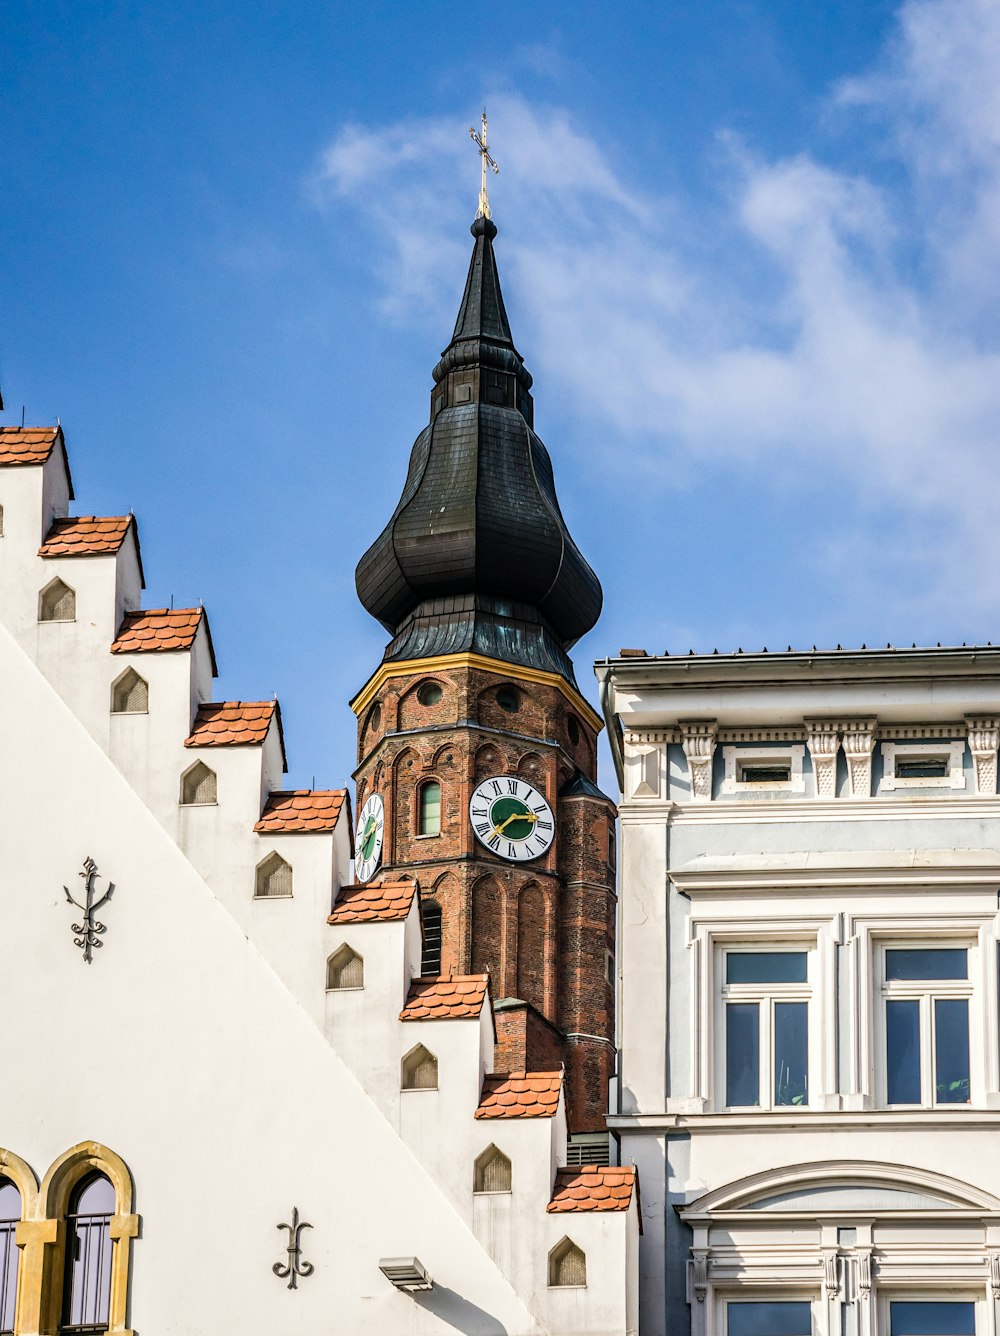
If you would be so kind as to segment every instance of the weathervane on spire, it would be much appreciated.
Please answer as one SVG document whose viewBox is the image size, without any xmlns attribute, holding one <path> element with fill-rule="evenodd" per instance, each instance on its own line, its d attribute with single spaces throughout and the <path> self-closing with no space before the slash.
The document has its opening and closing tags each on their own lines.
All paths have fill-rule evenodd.
<svg viewBox="0 0 1000 1336">
<path fill-rule="evenodd" d="M 489 152 L 487 138 L 487 117 L 485 107 L 482 114 L 482 130 L 481 135 L 471 126 L 469 132 L 479 151 L 481 158 L 482 172 L 481 187 L 477 215 L 490 220 L 491 214 L 487 191 L 487 167 L 491 168 L 494 174 L 498 174 L 500 168 Z"/>
</svg>

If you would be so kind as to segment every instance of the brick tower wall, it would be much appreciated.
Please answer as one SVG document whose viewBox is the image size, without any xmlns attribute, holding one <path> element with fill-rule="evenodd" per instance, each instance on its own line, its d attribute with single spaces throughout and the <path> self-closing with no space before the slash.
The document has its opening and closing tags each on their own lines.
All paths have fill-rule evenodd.
<svg viewBox="0 0 1000 1336">
<path fill-rule="evenodd" d="M 614 807 L 609 800 L 588 796 L 559 797 L 560 790 L 578 773 L 596 779 L 597 732 L 586 706 L 575 707 L 556 679 L 531 681 L 464 662 L 387 678 L 359 714 L 357 797 L 359 808 L 373 790 L 380 792 L 387 812 L 382 867 L 417 877 L 423 902 L 435 901 L 442 910 L 442 971 L 461 973 L 490 971 L 493 1000 L 520 999 L 529 1007 L 497 1010 L 500 1059 L 512 1069 L 550 1069 L 556 1053 L 566 1065 L 570 1130 L 602 1130 L 613 1060 L 614 990 L 607 978 L 606 953 L 614 954 Z M 547 855 L 528 864 L 513 864 L 497 858 L 476 840 L 467 815 L 472 791 L 484 777 L 517 774 L 543 792 L 556 814 L 557 836 Z M 419 834 L 420 788 L 430 779 L 441 785 L 441 830 L 436 835 Z M 518 691 L 518 709 L 506 709 L 497 698 L 498 687 Z M 431 683 L 441 688 L 441 699 L 432 705 L 420 700 Z"/>
</svg>

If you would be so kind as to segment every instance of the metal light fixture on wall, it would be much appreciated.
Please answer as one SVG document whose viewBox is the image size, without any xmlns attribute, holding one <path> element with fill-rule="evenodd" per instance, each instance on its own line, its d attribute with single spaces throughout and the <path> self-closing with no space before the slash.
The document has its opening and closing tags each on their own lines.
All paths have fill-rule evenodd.
<svg viewBox="0 0 1000 1336">
<path fill-rule="evenodd" d="M 433 1288 L 433 1282 L 426 1269 L 416 1257 L 380 1258 L 379 1268 L 389 1281 L 398 1289 L 405 1292 L 427 1291 Z"/>
</svg>

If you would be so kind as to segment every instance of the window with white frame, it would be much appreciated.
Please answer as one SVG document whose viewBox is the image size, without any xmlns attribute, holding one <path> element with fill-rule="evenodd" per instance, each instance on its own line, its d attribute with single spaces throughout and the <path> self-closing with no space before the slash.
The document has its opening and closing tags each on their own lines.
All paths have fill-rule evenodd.
<svg viewBox="0 0 1000 1336">
<path fill-rule="evenodd" d="M 945 788 L 964 789 L 967 785 L 964 771 L 965 741 L 942 740 L 928 743 L 882 743 L 883 771 L 880 789 L 886 791 L 911 788 Z"/>
<path fill-rule="evenodd" d="M 884 1092 L 887 1105 L 926 1106 L 969 1103 L 971 1082 L 969 1016 L 971 991 L 968 944 L 885 944 L 880 948 L 884 1059 Z"/>
<path fill-rule="evenodd" d="M 729 1299 L 725 1304 L 725 1330 L 722 1336 L 812 1336 L 813 1328 L 812 1302 L 808 1299 Z"/>
<path fill-rule="evenodd" d="M 773 946 L 729 946 L 720 950 L 721 1008 L 724 1063 L 724 1103 L 728 1108 L 803 1106 L 808 1104 L 810 967 L 810 953 L 805 945 Z"/>
<path fill-rule="evenodd" d="M 805 746 L 798 744 L 779 747 L 753 747 L 728 745 L 723 747 L 724 777 L 721 789 L 722 794 L 750 793 L 771 791 L 801 793 L 805 791 L 803 773 Z"/>
<path fill-rule="evenodd" d="M 901 1298 L 888 1298 L 883 1301 L 883 1308 L 888 1310 L 887 1319 L 883 1311 L 881 1326 L 888 1336 L 976 1336 L 976 1302 L 971 1299 L 959 1299 L 950 1295 L 946 1298 L 923 1297 L 919 1299 Z"/>
</svg>

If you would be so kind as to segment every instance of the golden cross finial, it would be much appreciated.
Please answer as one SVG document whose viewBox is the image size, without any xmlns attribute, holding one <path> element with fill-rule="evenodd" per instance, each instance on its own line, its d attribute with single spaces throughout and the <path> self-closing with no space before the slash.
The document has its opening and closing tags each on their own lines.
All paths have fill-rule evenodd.
<svg viewBox="0 0 1000 1336">
<path fill-rule="evenodd" d="M 487 118 L 485 108 L 482 114 L 482 130 L 481 135 L 471 126 L 469 132 L 478 149 L 481 156 L 482 171 L 481 186 L 477 215 L 489 219 L 491 215 L 487 191 L 487 168 L 491 168 L 494 174 L 498 174 L 499 168 L 489 151 L 487 140 Z"/>
</svg>

